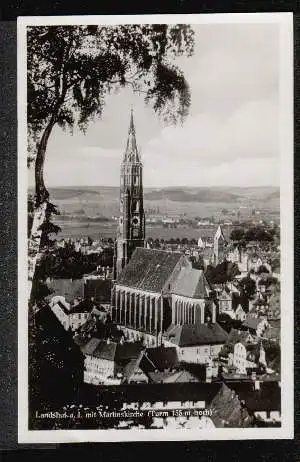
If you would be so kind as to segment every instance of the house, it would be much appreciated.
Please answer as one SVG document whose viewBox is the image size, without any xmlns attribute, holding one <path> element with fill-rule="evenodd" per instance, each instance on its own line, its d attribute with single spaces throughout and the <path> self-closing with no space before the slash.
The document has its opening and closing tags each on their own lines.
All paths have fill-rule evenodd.
<svg viewBox="0 0 300 462">
<path fill-rule="evenodd" d="M 122 383 L 126 383 L 130 384 L 134 383 L 139 384 L 144 383 L 148 383 L 149 379 L 148 377 L 141 368 L 140 366 L 141 360 L 143 356 L 143 351 L 141 351 L 141 352 L 137 358 L 130 359 L 126 365 L 124 367 L 122 373 L 123 376 Z"/>
<path fill-rule="evenodd" d="M 267 312 L 269 305 L 267 298 L 267 296 L 263 293 L 259 292 L 254 299 L 255 300 L 249 300 L 249 311 L 252 313 L 261 314 L 265 315 Z"/>
<path fill-rule="evenodd" d="M 75 331 L 78 329 L 86 322 L 93 307 L 90 303 L 84 300 L 71 304 L 66 301 L 65 297 L 57 295 L 51 298 L 49 305 L 51 309 L 61 323 L 65 330 L 70 330 Z"/>
<path fill-rule="evenodd" d="M 249 332 L 236 329 L 231 329 L 226 344 L 235 346 L 234 345 L 239 342 L 248 343 L 254 343 L 254 338 Z"/>
<path fill-rule="evenodd" d="M 242 277 L 246 276 L 248 272 L 248 254 L 240 248 L 237 246 L 233 246 L 235 247 L 229 247 L 227 248 L 226 257 L 227 261 L 234 263 L 237 265 Z"/>
<path fill-rule="evenodd" d="M 235 427 L 243 428 L 251 426 L 251 418 L 247 410 L 234 390 L 230 389 L 225 383 L 222 383 L 221 387 L 210 403 L 208 409 L 212 411 L 212 415 L 207 417 L 207 416 L 201 417 L 206 420 L 211 420 L 214 428 Z"/>
<path fill-rule="evenodd" d="M 141 359 L 140 367 L 141 367 L 143 371 L 147 373 L 157 371 L 161 372 L 174 371 L 178 370 L 179 364 L 179 360 L 177 350 L 174 346 L 167 347 L 163 345 L 156 348 L 148 348 L 144 351 L 143 356 Z"/>
<path fill-rule="evenodd" d="M 221 293 L 218 294 L 219 314 L 220 314 L 224 313 L 229 315 L 230 317 L 234 317 L 234 312 L 232 306 L 232 296 L 230 292 L 227 287 L 224 287 Z"/>
<path fill-rule="evenodd" d="M 249 332 L 236 329 L 232 328 L 228 336 L 227 342 L 221 350 L 219 354 L 219 358 L 225 368 L 223 371 L 228 374 L 230 368 L 233 366 L 234 348 L 237 343 L 241 343 L 245 345 L 255 343 L 253 336 Z"/>
<path fill-rule="evenodd" d="M 255 317 L 250 313 L 248 313 L 246 318 L 245 320 L 242 324 L 243 329 L 247 330 L 252 334 L 261 337 L 268 326 L 269 325 L 267 320 L 266 317 L 262 317 L 262 316 Z"/>
<path fill-rule="evenodd" d="M 280 305 L 280 293 L 274 293 L 270 296 L 269 300 L 267 312 L 267 316 L 268 320 L 275 320 L 280 319 L 281 312 Z"/>
<path fill-rule="evenodd" d="M 233 309 L 234 313 L 234 318 L 239 321 L 244 322 L 247 316 L 247 314 L 245 310 L 244 310 L 241 304 L 239 304 Z"/>
<path fill-rule="evenodd" d="M 257 253 L 253 253 L 249 255 L 247 264 L 248 268 L 248 272 L 252 270 L 256 273 L 257 273 L 258 269 L 263 265 L 263 261 Z"/>
<path fill-rule="evenodd" d="M 176 346 L 179 360 L 188 363 L 208 364 L 218 357 L 218 355 L 228 338 L 228 335 L 218 323 L 208 323 L 206 324 L 201 324 L 191 325 L 185 324 L 181 326 L 170 326 L 164 336 L 165 345 Z"/>
<path fill-rule="evenodd" d="M 280 342 L 281 332 L 280 319 L 271 319 L 273 320 L 269 320 L 269 325 L 267 329 L 265 331 L 262 338 L 267 339 L 279 344 Z"/>
<path fill-rule="evenodd" d="M 81 350 L 85 357 L 84 364 L 84 382 L 96 385 L 102 384 L 109 385 L 117 385 L 121 383 L 124 378 L 124 371 L 126 367 L 125 380 L 132 379 L 133 375 L 138 373 L 137 369 L 132 362 L 130 370 L 129 363 L 134 360 L 137 360 L 143 347 L 139 344 L 118 343 L 107 340 L 102 340 L 98 338 L 92 337 L 88 342 L 81 346 Z M 143 376 L 142 371 L 140 376 Z"/>
<path fill-rule="evenodd" d="M 281 393 L 280 382 L 276 381 L 260 381 L 258 380 L 254 382 L 248 381 L 239 381 L 228 383 L 226 384 L 235 391 L 251 417 L 254 417 L 256 426 L 264 426 L 267 424 L 279 425 L 281 420 Z"/>
<path fill-rule="evenodd" d="M 238 374 L 246 375 L 249 370 L 256 370 L 260 365 L 266 368 L 265 352 L 262 343 L 258 344 L 239 342 L 234 345 L 233 358 L 233 366 L 235 367 Z"/>
</svg>

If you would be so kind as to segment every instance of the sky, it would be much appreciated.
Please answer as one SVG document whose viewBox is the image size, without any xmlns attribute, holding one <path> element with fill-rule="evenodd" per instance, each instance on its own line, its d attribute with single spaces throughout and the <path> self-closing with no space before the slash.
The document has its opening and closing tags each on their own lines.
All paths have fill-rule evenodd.
<svg viewBox="0 0 300 462">
<path fill-rule="evenodd" d="M 279 185 L 279 32 L 277 24 L 228 24 L 205 24 L 193 26 L 195 33 L 195 52 L 191 58 L 181 57 L 175 61 L 183 71 L 190 86 L 192 99 L 189 115 L 183 126 L 167 126 L 150 107 L 145 106 L 142 95 L 134 94 L 129 88 L 107 97 L 102 119 L 91 123 L 85 135 L 74 129 L 73 135 L 56 127 L 50 136 L 45 166 L 45 182 L 47 186 L 119 186 L 120 165 L 126 144 L 131 107 L 133 106 L 137 140 L 144 165 L 144 186 L 159 188 L 173 186 L 254 186 Z M 31 184 L 33 177 L 32 171 L 28 176 Z"/>
</svg>

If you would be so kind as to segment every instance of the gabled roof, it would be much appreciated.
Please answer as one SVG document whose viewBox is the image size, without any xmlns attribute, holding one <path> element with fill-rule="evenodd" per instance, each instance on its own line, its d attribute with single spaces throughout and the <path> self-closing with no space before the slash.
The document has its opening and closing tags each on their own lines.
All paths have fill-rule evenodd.
<svg viewBox="0 0 300 462">
<path fill-rule="evenodd" d="M 169 341 L 180 347 L 187 347 L 201 345 L 207 345 L 222 344 L 227 343 L 228 335 L 218 323 L 212 323 L 210 324 L 197 324 L 195 325 L 185 324 L 178 326 L 170 326 L 166 333 L 166 336 Z"/>
<path fill-rule="evenodd" d="M 245 409 L 242 409 L 241 403 L 238 397 L 235 392 L 228 387 L 224 382 L 220 389 L 211 402 L 208 409 L 212 409 L 213 413 L 211 418 L 214 423 L 216 427 L 243 427 L 250 423 L 250 419 L 248 413 Z"/>
<path fill-rule="evenodd" d="M 221 239 L 225 241 L 225 237 L 222 230 L 221 226 L 219 225 L 214 237 L 215 240 Z"/>
<path fill-rule="evenodd" d="M 207 298 L 209 294 L 210 288 L 209 284 L 204 274 L 203 270 L 200 270 L 189 267 L 182 267 L 174 285 L 172 289 L 172 293 L 188 297 L 200 299 Z"/>
<path fill-rule="evenodd" d="M 109 360 L 114 361 L 117 363 L 127 363 L 132 360 L 138 358 L 142 349 L 142 345 L 138 343 L 127 342 L 123 344 L 110 341 L 109 342 L 93 337 L 86 345 L 82 346 L 81 350 L 83 354 L 89 355 L 93 356 L 97 358 Z"/>
<path fill-rule="evenodd" d="M 117 346 L 115 359 L 118 363 L 127 361 L 138 358 L 143 347 L 141 343 L 137 342 L 127 342 L 123 343 L 119 343 Z"/>
<path fill-rule="evenodd" d="M 148 374 L 151 381 L 151 382 L 158 383 L 198 383 L 199 381 L 195 376 L 188 371 L 184 370 L 179 370 L 177 371 L 170 371 L 172 372 L 167 371 L 163 371 L 149 372 Z"/>
<path fill-rule="evenodd" d="M 159 250 L 141 248 L 136 248 L 128 264 L 124 268 L 117 280 L 116 283 L 122 285 L 139 289 L 158 293 L 163 289 L 166 283 L 179 261 L 186 258 L 180 254 Z"/>
<path fill-rule="evenodd" d="M 179 362 L 176 347 L 166 347 L 162 346 L 157 348 L 149 348 L 145 351 L 142 359 L 140 365 L 142 370 L 146 372 L 153 372 L 156 370 L 160 371 L 164 371 L 168 369 L 172 370 L 178 366 Z"/>
<path fill-rule="evenodd" d="M 101 342 L 101 339 L 95 338 L 91 338 L 89 341 L 89 342 L 82 346 L 81 350 L 83 354 L 88 355 L 93 355 L 94 352 Z"/>
<path fill-rule="evenodd" d="M 239 342 L 245 344 L 246 344 L 249 337 L 250 336 L 252 340 L 252 337 L 250 333 L 246 331 L 240 331 L 236 329 L 231 329 L 227 342 L 227 344 L 234 344 Z"/>
</svg>

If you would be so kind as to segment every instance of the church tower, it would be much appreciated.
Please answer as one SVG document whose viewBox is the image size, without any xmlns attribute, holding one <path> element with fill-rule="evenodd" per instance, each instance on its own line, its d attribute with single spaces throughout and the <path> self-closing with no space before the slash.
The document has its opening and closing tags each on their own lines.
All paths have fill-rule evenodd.
<svg viewBox="0 0 300 462">
<path fill-rule="evenodd" d="M 114 265 L 114 280 L 119 275 L 123 268 L 129 261 L 136 247 L 144 247 L 145 235 L 145 217 L 143 203 L 143 192 L 142 171 L 143 167 L 137 146 L 135 128 L 133 118 L 133 112 L 131 109 L 130 123 L 126 148 L 121 166 L 120 191 L 120 212 L 115 250 Z"/>
<path fill-rule="evenodd" d="M 219 226 L 214 237 L 213 252 L 213 264 L 216 266 L 224 261 L 225 257 L 225 251 L 226 241 L 221 227 L 219 224 Z"/>
</svg>

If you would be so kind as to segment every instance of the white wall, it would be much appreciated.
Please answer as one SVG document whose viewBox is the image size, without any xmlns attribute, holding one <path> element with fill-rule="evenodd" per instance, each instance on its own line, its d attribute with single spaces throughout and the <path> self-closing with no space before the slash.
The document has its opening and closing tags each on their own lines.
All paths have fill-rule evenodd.
<svg viewBox="0 0 300 462">
<path fill-rule="evenodd" d="M 86 355 L 84 362 L 84 381 L 87 383 L 94 383 L 92 384 L 102 383 L 106 381 L 108 377 L 114 377 L 114 361 L 107 360 L 95 357 L 91 355 Z"/>
<path fill-rule="evenodd" d="M 182 347 L 184 348 L 177 347 L 178 355 L 180 361 L 191 363 L 205 364 L 210 362 L 213 358 L 217 358 L 219 353 L 223 347 L 223 343 L 222 345 L 206 345 L 187 347 Z M 174 345 L 170 343 L 170 346 L 174 346 Z"/>
</svg>

